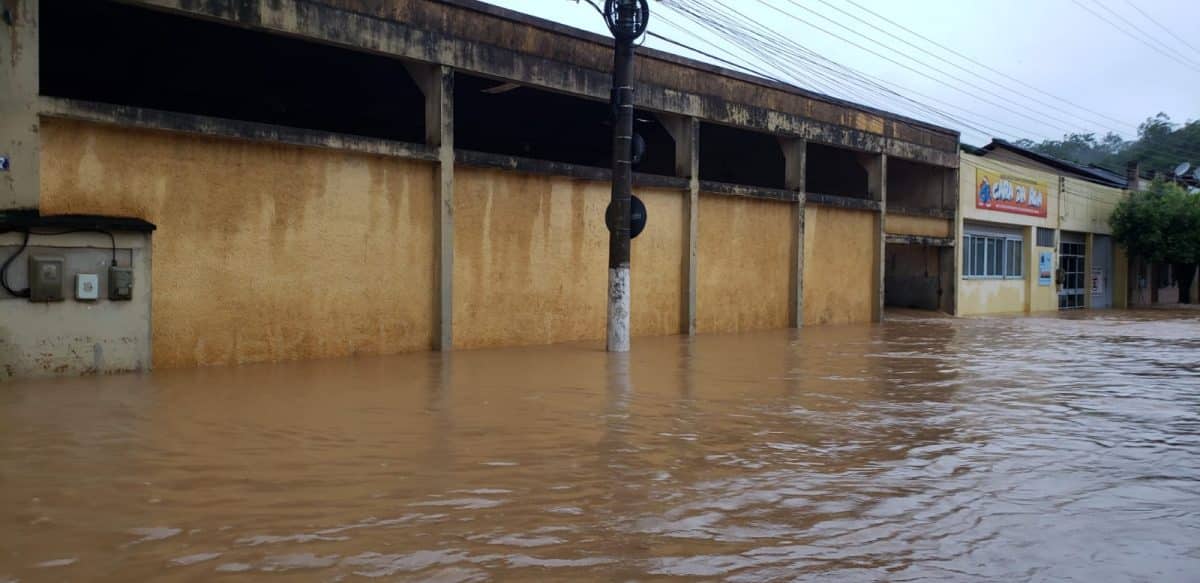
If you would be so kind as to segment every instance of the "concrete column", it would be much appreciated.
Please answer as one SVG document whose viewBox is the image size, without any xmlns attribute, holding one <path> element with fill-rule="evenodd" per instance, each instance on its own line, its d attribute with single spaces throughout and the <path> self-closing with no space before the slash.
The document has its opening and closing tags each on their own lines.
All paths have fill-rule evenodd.
<svg viewBox="0 0 1200 583">
<path fill-rule="evenodd" d="M 0 211 L 12 209 L 38 209 L 40 195 L 39 164 L 40 149 L 38 107 L 39 82 L 38 77 L 39 65 L 38 0 L 7 0 L 0 3 L 0 46 L 5 47 L 0 53 L 0 155 L 4 160 L 0 165 Z"/>
<path fill-rule="evenodd" d="M 436 278 L 438 292 L 435 297 L 435 318 L 437 330 L 435 337 L 435 348 L 444 351 L 451 350 L 453 346 L 453 278 L 454 228 L 454 123 L 453 108 L 454 74 L 450 67 L 439 65 L 409 65 L 408 70 L 425 95 L 425 124 L 427 145 L 438 149 L 437 178 L 434 184 L 435 203 L 437 210 L 435 230 Z"/>
<path fill-rule="evenodd" d="M 791 138 L 779 140 L 785 159 L 785 187 L 789 190 L 796 192 L 798 196 L 797 202 L 792 206 L 793 218 L 793 244 L 792 249 L 793 259 L 790 266 L 791 271 L 790 302 L 790 323 L 793 328 L 803 327 L 803 286 L 806 188 L 805 184 L 806 168 L 806 140 Z"/>
<path fill-rule="evenodd" d="M 1092 279 L 1094 240 L 1094 233 L 1086 233 L 1085 238 L 1084 292 L 1083 308 L 1088 309 L 1092 309 Z"/>
<path fill-rule="evenodd" d="M 941 292 L 940 310 L 949 314 L 957 314 L 958 285 L 961 280 L 958 261 L 961 256 L 961 239 L 959 235 L 959 224 L 961 220 L 960 203 L 960 169 L 956 167 L 945 171 L 942 201 L 942 210 L 951 210 L 955 211 L 954 228 L 952 235 L 953 246 L 941 251 L 941 274 L 939 283 Z"/>
<path fill-rule="evenodd" d="M 659 114 L 660 122 L 675 141 L 675 174 L 689 179 L 686 201 L 684 205 L 687 231 L 684 237 L 683 283 L 681 309 L 681 334 L 693 335 L 696 333 L 697 303 L 697 262 L 699 187 L 699 122 L 698 118 Z"/>
<path fill-rule="evenodd" d="M 885 153 L 876 155 L 865 155 L 861 158 L 862 163 L 868 174 L 868 190 L 869 196 L 880 204 L 880 209 L 877 215 L 876 228 L 876 243 L 874 251 L 874 263 L 876 267 L 876 281 L 874 282 L 876 299 L 873 305 L 872 316 L 872 321 L 877 322 L 881 321 L 884 313 L 885 280 L 886 213 L 887 157 Z"/>
</svg>

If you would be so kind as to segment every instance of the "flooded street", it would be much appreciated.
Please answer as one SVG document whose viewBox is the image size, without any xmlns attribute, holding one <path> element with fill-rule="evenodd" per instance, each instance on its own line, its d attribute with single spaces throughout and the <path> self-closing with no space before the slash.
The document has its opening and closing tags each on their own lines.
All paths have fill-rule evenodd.
<svg viewBox="0 0 1200 583">
<path fill-rule="evenodd" d="M 879 326 L 846 326 L 748 334 L 636 339 L 629 358 L 609 356 L 598 343 L 207 369 L 0 385 L 0 581 L 102 580 L 241 581 L 283 576 L 299 580 L 652 580 L 674 576 L 728 580 L 914 580 L 1195 581 L 1200 575 L 1200 312 L 1099 312 L 1060 318 L 926 319 L 899 317 Z"/>
</svg>

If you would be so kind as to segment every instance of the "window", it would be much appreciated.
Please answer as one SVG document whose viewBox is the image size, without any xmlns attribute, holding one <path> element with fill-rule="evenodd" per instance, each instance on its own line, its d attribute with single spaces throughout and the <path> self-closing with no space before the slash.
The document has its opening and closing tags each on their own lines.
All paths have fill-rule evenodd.
<svg viewBox="0 0 1200 583">
<path fill-rule="evenodd" d="M 1055 232 L 1054 229 L 1039 227 L 1036 230 L 1036 235 L 1037 239 L 1036 242 L 1038 247 L 1054 247 Z"/>
<path fill-rule="evenodd" d="M 1020 278 L 1024 277 L 1023 266 L 1023 240 L 1014 236 L 968 234 L 964 236 L 963 253 L 963 275 L 967 278 Z"/>
</svg>

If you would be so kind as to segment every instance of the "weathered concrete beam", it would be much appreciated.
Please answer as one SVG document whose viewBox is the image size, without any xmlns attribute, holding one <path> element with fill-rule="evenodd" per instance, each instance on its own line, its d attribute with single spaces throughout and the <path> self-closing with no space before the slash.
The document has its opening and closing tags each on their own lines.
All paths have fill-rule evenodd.
<svg viewBox="0 0 1200 583">
<path fill-rule="evenodd" d="M 444 351 L 453 350 L 453 270 L 454 248 L 454 168 L 455 162 L 454 139 L 454 71 L 445 65 L 425 66 L 412 65 L 408 70 L 425 96 L 425 122 L 427 146 L 437 150 L 437 179 L 434 183 L 435 206 L 438 210 L 435 228 L 435 253 L 437 257 L 435 267 L 438 292 L 435 298 L 436 329 L 435 348 Z"/>
<path fill-rule="evenodd" d="M 904 207 L 892 204 L 888 204 L 886 212 L 890 215 L 900 215 L 939 218 L 949 220 L 954 219 L 956 210 L 950 209 L 928 208 Z"/>
<path fill-rule="evenodd" d="M 38 28 L 39 0 L 6 0 L 0 3 L 4 18 L 0 23 L 0 46 L 4 47 L 0 57 L 0 155 L 4 160 L 0 167 L 0 209 L 38 209 L 40 193 L 40 149 L 38 110 L 39 32 Z"/>
<path fill-rule="evenodd" d="M 677 176 L 687 178 L 687 196 L 685 204 L 687 231 L 684 235 L 685 243 L 684 259 L 682 267 L 684 271 L 681 308 L 681 333 L 695 336 L 697 317 L 698 246 L 698 220 L 700 187 L 699 172 L 699 120 L 693 117 L 683 117 L 668 115 L 659 115 L 660 121 L 675 141 L 675 171 Z"/>
<path fill-rule="evenodd" d="M 805 195 L 806 204 L 813 204 L 855 210 L 879 211 L 883 210 L 880 202 L 875 200 L 808 192 Z"/>
<path fill-rule="evenodd" d="M 885 240 L 886 244 L 902 244 L 921 245 L 939 247 L 955 247 L 955 241 L 953 238 L 931 237 L 925 236 L 894 234 L 887 234 Z"/>
<path fill-rule="evenodd" d="M 431 161 L 438 159 L 436 150 L 425 145 L 254 122 L 250 122 L 179 113 L 143 108 L 58 98 L 42 97 L 40 101 L 40 116 L 146 129 L 159 130 L 241 140 L 274 142 L 297 146 L 351 151 L 372 154 Z"/>
<path fill-rule="evenodd" d="M 458 149 L 455 153 L 455 160 L 458 164 L 476 167 L 501 169 L 533 174 L 543 174 L 570 177 L 584 180 L 611 181 L 611 169 L 525 157 Z M 682 178 L 643 173 L 633 173 L 633 182 L 635 186 L 685 190 L 688 185 L 688 180 Z"/>
<path fill-rule="evenodd" d="M 738 184 L 734 184 L 712 181 L 700 181 L 700 190 L 704 192 L 733 196 L 757 198 L 787 202 L 796 202 L 799 197 L 798 193 L 789 190 Z"/>
<path fill-rule="evenodd" d="M 242 26 L 405 59 L 449 66 L 460 70 L 518 82 L 526 85 L 594 99 L 607 101 L 612 79 L 608 71 L 518 51 L 508 47 L 461 38 L 398 20 L 381 18 L 309 0 L 282 2 L 275 0 L 123 0 L 131 3 Z M 874 153 L 884 152 L 940 166 L 957 167 L 957 137 L 938 133 L 939 141 L 954 142 L 941 149 L 887 136 L 887 128 L 904 125 L 878 123 L 878 132 L 866 131 L 768 107 L 737 102 L 721 96 L 677 89 L 640 78 L 634 105 L 644 109 L 690 117 Z M 913 130 L 911 138 L 932 140 L 929 130 Z M 845 110 L 845 106 L 827 103 L 821 109 Z M 728 78 L 711 74 L 714 81 L 731 82 Z M 422 9 L 413 5 L 409 11 Z"/>
<path fill-rule="evenodd" d="M 807 142 L 799 139 L 781 139 L 780 143 L 785 159 L 785 186 L 798 194 L 797 204 L 793 206 L 793 243 L 791 251 L 793 256 L 790 266 L 791 273 L 790 298 L 790 319 L 792 328 L 803 327 L 803 293 L 805 214 L 806 201 L 805 190 Z"/>
</svg>

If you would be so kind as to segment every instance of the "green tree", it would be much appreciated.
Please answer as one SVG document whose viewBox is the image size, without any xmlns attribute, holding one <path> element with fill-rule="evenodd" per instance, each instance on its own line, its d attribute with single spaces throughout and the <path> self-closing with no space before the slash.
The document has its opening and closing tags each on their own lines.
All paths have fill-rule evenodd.
<svg viewBox="0 0 1200 583">
<path fill-rule="evenodd" d="M 1118 204 L 1110 218 L 1114 239 L 1128 250 L 1131 256 L 1151 262 L 1172 264 L 1178 277 L 1181 301 L 1187 303 L 1190 298 L 1190 284 L 1200 259 L 1200 196 L 1191 194 L 1176 184 L 1159 179 L 1153 182 L 1147 190 L 1133 193 Z"/>
<path fill-rule="evenodd" d="M 1200 157 L 1200 120 L 1189 121 L 1183 124 L 1173 123 L 1168 115 L 1161 112 L 1139 124 L 1136 140 L 1126 141 L 1121 136 L 1111 132 L 1098 139 L 1095 133 L 1074 133 L 1065 135 L 1061 140 L 1046 140 L 1039 142 L 1025 139 L 1014 142 L 1020 146 L 1051 156 L 1084 164 L 1093 164 L 1123 175 L 1127 162 L 1138 161 L 1144 171 L 1159 172 L 1169 176 L 1180 162 L 1189 161 L 1195 166 L 1200 165 L 1200 159 L 1187 159 Z"/>
</svg>

